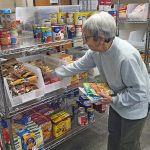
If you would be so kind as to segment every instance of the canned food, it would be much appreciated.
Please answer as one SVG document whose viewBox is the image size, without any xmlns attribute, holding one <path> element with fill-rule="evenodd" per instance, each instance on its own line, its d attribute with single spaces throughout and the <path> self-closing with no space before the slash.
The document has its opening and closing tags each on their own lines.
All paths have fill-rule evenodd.
<svg viewBox="0 0 150 150">
<path fill-rule="evenodd" d="M 96 122 L 95 121 L 94 109 L 92 108 L 88 108 L 87 111 L 88 117 L 88 121 L 92 123 Z"/>
<path fill-rule="evenodd" d="M 37 27 L 39 26 L 35 24 L 34 26 L 33 24 L 33 32 L 34 38 L 41 38 L 41 27 Z"/>
<path fill-rule="evenodd" d="M 3 27 L 4 27 L 6 23 L 5 14 L 2 13 L 1 16 L 1 23 Z"/>
<path fill-rule="evenodd" d="M 79 13 L 74 13 L 74 19 L 75 25 L 82 25 L 82 13 L 78 12 Z"/>
<path fill-rule="evenodd" d="M 52 30 L 53 40 L 54 42 L 59 41 L 63 40 L 62 39 L 61 30 L 61 26 L 52 26 Z"/>
<path fill-rule="evenodd" d="M 49 14 L 49 18 L 51 21 L 51 25 L 56 25 L 57 23 L 57 13 L 51 13 Z"/>
<path fill-rule="evenodd" d="M 66 12 L 59 12 L 58 15 L 58 24 L 65 24 L 66 22 Z"/>
<path fill-rule="evenodd" d="M 16 17 L 16 15 L 14 11 L 13 13 L 7 14 L 5 14 L 5 27 L 10 30 L 15 29 L 17 28 Z"/>
<path fill-rule="evenodd" d="M 50 27 L 41 27 L 41 28 L 42 35 L 41 42 L 45 43 L 52 42 L 52 28 Z"/>
<path fill-rule="evenodd" d="M 66 26 L 62 25 L 60 26 L 61 28 L 61 40 L 63 40 L 65 38 L 66 34 Z"/>
<path fill-rule="evenodd" d="M 83 107 L 79 107 L 78 111 L 79 109 L 78 116 L 78 123 L 80 126 L 84 126 L 88 124 L 88 118 L 86 113 L 85 112 L 84 108 Z"/>
<path fill-rule="evenodd" d="M 66 15 L 66 21 L 68 25 L 73 25 L 74 23 L 74 13 L 72 12 L 68 12 Z"/>
<path fill-rule="evenodd" d="M 10 31 L 11 39 L 11 44 L 17 44 L 18 40 L 18 34 L 17 30 L 12 30 Z"/>
<path fill-rule="evenodd" d="M 68 39 L 73 39 L 75 36 L 75 25 L 67 25 L 67 35 Z"/>
<path fill-rule="evenodd" d="M 76 37 L 81 37 L 82 35 L 82 25 L 75 25 L 76 35 Z"/>
<path fill-rule="evenodd" d="M 72 105 L 72 116 L 74 119 L 75 115 L 77 115 L 78 110 L 78 106 L 76 102 L 73 102 Z"/>
<path fill-rule="evenodd" d="M 5 30 L 0 30 L 0 37 L 1 45 L 3 46 L 7 46 L 11 44 L 10 33 L 9 31 Z"/>
</svg>

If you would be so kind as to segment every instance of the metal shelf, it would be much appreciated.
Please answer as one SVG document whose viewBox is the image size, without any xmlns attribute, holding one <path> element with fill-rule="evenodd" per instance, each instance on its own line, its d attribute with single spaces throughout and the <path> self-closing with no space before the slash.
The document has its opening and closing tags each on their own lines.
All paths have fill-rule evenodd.
<svg viewBox="0 0 150 150">
<path fill-rule="evenodd" d="M 41 105 L 46 103 L 51 102 L 58 99 L 63 98 L 64 94 L 64 89 L 60 89 L 51 93 L 47 94 L 41 98 L 34 100 L 32 100 L 27 103 L 14 107 L 10 109 L 10 117 L 14 116 L 28 110 L 30 110 Z"/>
<path fill-rule="evenodd" d="M 34 39 L 34 38 L 30 36 L 26 37 L 26 36 L 24 37 L 20 37 L 19 40 L 19 44 L 15 45 L 13 45 L 2 47 L 0 49 L 1 50 L 0 53 L 0 57 L 2 57 L 16 54 L 21 53 L 37 51 L 43 51 L 56 46 L 59 46 L 71 43 L 83 41 L 81 37 L 79 37 L 72 39 L 65 39 L 61 41 L 56 42 L 42 43 L 41 42 L 39 39 Z"/>
<path fill-rule="evenodd" d="M 138 3 L 148 3 L 150 1 L 148 0 L 120 0 L 120 3 L 123 4 L 124 3 L 125 4 Z M 112 3 L 116 4 L 117 2 L 118 4 L 118 0 L 112 0 Z"/>
<path fill-rule="evenodd" d="M 90 124 L 86 126 L 82 127 L 81 127 L 75 123 L 73 121 L 72 125 L 72 129 L 69 131 L 64 135 L 60 137 L 49 141 L 50 142 L 45 143 L 45 148 L 46 150 L 50 150 L 56 147 L 62 143 L 66 141 L 76 135 L 87 129 L 92 125 Z"/>
<path fill-rule="evenodd" d="M 22 104 L 12 108 L 10 108 L 10 117 L 14 116 L 28 110 L 30 110 L 41 105 L 46 103 L 51 102 L 58 99 L 63 98 L 65 97 L 67 92 L 69 92 L 78 88 L 78 84 L 76 84 L 76 85 L 68 87 L 65 89 L 60 89 L 56 91 L 46 94 L 41 98 L 33 100 L 30 101 L 24 104 Z"/>
<path fill-rule="evenodd" d="M 134 21 L 126 19 L 119 19 L 119 23 L 124 24 L 124 23 L 135 24 L 146 24 L 148 22 L 146 21 Z"/>
</svg>

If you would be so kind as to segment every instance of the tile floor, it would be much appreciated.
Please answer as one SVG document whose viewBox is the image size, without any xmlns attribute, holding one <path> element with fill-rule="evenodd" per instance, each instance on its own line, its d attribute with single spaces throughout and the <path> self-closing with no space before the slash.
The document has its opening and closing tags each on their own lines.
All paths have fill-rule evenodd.
<svg viewBox="0 0 150 150">
<path fill-rule="evenodd" d="M 91 127 L 77 135 L 70 139 L 58 146 L 59 147 L 54 148 L 54 150 L 106 150 L 107 148 L 107 138 L 108 134 L 107 129 L 107 121 L 108 115 L 106 114 L 97 114 L 96 117 L 97 119 L 95 124 Z M 141 139 L 142 150 L 150 150 L 150 114 L 149 114 Z"/>
</svg>

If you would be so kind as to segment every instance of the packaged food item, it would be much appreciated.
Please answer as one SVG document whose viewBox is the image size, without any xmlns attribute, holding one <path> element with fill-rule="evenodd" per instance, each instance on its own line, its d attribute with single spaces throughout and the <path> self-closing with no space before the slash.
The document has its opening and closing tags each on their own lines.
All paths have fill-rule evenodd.
<svg viewBox="0 0 150 150">
<path fill-rule="evenodd" d="M 11 39 L 11 44 L 17 44 L 18 42 L 18 31 L 16 30 L 12 30 L 10 31 Z"/>
<path fill-rule="evenodd" d="M 20 124 L 25 125 L 32 119 L 30 117 L 22 115 L 23 114 L 20 114 L 18 115 L 13 118 L 14 122 Z"/>
<path fill-rule="evenodd" d="M 52 30 L 53 40 L 54 42 L 59 41 L 61 41 L 62 40 L 61 35 L 61 26 L 52 26 Z"/>
<path fill-rule="evenodd" d="M 106 105 L 99 103 L 101 102 L 95 102 L 97 103 L 93 103 L 93 108 L 100 113 L 104 113 L 106 110 Z"/>
<path fill-rule="evenodd" d="M 85 111 L 84 107 L 79 107 L 78 112 L 78 124 L 81 126 L 86 126 L 88 123 L 88 117 L 86 112 Z"/>
<path fill-rule="evenodd" d="M 74 12 L 68 12 L 66 15 L 66 21 L 68 25 L 74 25 Z"/>
<path fill-rule="evenodd" d="M 51 25 L 56 25 L 57 23 L 57 13 L 51 13 L 49 14 L 49 18 L 51 21 Z"/>
<path fill-rule="evenodd" d="M 13 30 L 17 28 L 16 16 L 15 12 L 10 12 L 12 13 L 5 13 L 5 28 L 9 30 Z"/>
<path fill-rule="evenodd" d="M 24 150 L 31 150 L 35 149 L 36 150 L 37 149 L 36 142 L 35 133 L 33 132 L 28 131 L 30 130 L 24 129 L 22 130 L 17 132 L 17 133 L 20 137 L 22 141 L 22 146 Z"/>
<path fill-rule="evenodd" d="M 82 25 L 75 25 L 76 35 L 76 37 L 81 37 L 82 35 Z"/>
<path fill-rule="evenodd" d="M 42 36 L 41 41 L 43 43 L 53 42 L 52 41 L 52 28 L 50 27 L 41 27 Z"/>
<path fill-rule="evenodd" d="M 79 84 L 79 76 L 77 75 L 73 75 L 71 78 L 71 85 Z"/>
<path fill-rule="evenodd" d="M 15 134 L 14 137 L 14 144 L 15 150 L 22 150 L 22 147 L 21 138 Z"/>
<path fill-rule="evenodd" d="M 38 149 L 41 150 L 44 148 L 44 144 L 43 135 L 41 127 L 40 127 L 33 122 L 31 122 L 27 125 L 27 129 L 30 130 L 30 131 L 35 133 L 36 144 Z"/>
<path fill-rule="evenodd" d="M 74 14 L 74 19 L 75 25 L 82 25 L 83 24 L 82 19 L 82 13 L 81 12 L 77 12 L 75 13 Z"/>
<path fill-rule="evenodd" d="M 52 136 L 52 125 L 51 121 L 46 118 L 47 117 L 42 116 L 40 117 L 39 117 L 33 120 L 39 127 L 41 127 L 43 135 L 43 138 L 44 142 L 45 142 L 51 138 Z"/>
<path fill-rule="evenodd" d="M 58 24 L 65 24 L 66 22 L 66 12 L 60 12 L 57 14 L 58 20 Z"/>
<path fill-rule="evenodd" d="M 55 114 L 50 117 L 51 120 L 53 124 L 53 134 L 56 138 L 59 137 L 64 134 L 71 129 L 71 121 L 70 114 L 66 113 L 68 112 L 62 111 L 60 112 Z"/>
<path fill-rule="evenodd" d="M 67 25 L 67 35 L 68 39 L 72 39 L 75 38 L 75 25 Z"/>
<path fill-rule="evenodd" d="M 0 30 L 0 37 L 1 45 L 3 46 L 7 46 L 11 44 L 10 32 L 8 30 L 4 29 Z"/>
<path fill-rule="evenodd" d="M 88 121 L 92 123 L 96 122 L 95 121 L 94 109 L 92 108 L 88 108 L 87 111 L 88 117 Z"/>
<path fill-rule="evenodd" d="M 42 36 L 41 27 L 40 27 L 36 24 L 32 26 L 33 28 L 33 34 L 34 38 L 41 38 Z"/>
<path fill-rule="evenodd" d="M 77 114 L 78 110 L 78 106 L 76 102 L 73 102 L 71 106 L 72 106 L 72 118 L 74 118 Z"/>
</svg>

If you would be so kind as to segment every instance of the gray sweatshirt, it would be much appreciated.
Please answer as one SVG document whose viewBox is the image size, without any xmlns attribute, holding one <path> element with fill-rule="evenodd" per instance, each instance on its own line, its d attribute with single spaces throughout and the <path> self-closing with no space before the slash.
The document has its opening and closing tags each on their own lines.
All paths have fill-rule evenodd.
<svg viewBox="0 0 150 150">
<path fill-rule="evenodd" d="M 150 97 L 150 82 L 148 73 L 145 65 L 141 58 L 140 54 L 139 53 L 136 48 L 135 48 L 130 44 L 126 41 L 116 37 L 113 42 L 111 46 L 107 51 L 102 53 L 100 52 L 95 52 L 91 50 L 88 50 L 84 56 L 78 60 L 73 63 L 66 66 L 62 66 L 58 68 L 55 70 L 58 76 L 64 77 L 71 76 L 80 72 L 86 71 L 96 66 L 101 74 L 103 82 L 107 82 L 110 87 L 116 94 L 117 95 L 112 98 L 113 100 L 111 104 L 112 108 L 121 116 L 124 118 L 129 119 L 140 119 L 146 117 L 148 110 L 148 104 Z"/>
</svg>

